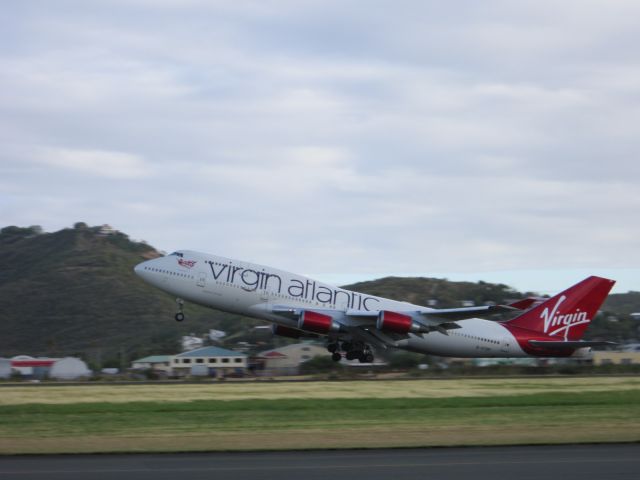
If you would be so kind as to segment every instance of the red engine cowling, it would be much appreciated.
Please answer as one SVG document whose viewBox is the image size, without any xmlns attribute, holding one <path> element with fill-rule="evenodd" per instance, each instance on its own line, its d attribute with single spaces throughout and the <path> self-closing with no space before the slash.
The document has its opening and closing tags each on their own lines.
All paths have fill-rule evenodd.
<svg viewBox="0 0 640 480">
<path fill-rule="evenodd" d="M 317 338 L 318 335 L 300 330 L 295 328 L 290 327 L 276 324 L 274 324 L 271 329 L 273 335 L 276 335 L 296 339 L 303 337 L 308 338 Z"/>
<path fill-rule="evenodd" d="M 429 331 L 429 329 L 419 324 L 413 320 L 411 316 L 391 311 L 379 311 L 378 318 L 376 326 L 378 330 L 389 332 L 404 334 L 411 332 L 416 333 L 425 333 Z"/>
<path fill-rule="evenodd" d="M 298 321 L 298 329 L 323 334 L 327 334 L 331 332 L 336 332 L 340 330 L 340 326 L 331 316 L 311 311 L 303 311 Z"/>
</svg>

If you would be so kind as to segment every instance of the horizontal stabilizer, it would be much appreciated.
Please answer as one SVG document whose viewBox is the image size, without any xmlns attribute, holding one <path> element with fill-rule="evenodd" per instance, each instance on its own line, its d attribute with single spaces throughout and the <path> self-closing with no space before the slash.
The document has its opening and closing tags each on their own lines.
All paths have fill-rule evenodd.
<svg viewBox="0 0 640 480">
<path fill-rule="evenodd" d="M 613 342 L 603 341 L 551 341 L 529 340 L 528 343 L 532 346 L 536 347 L 540 347 L 563 350 L 568 349 L 575 349 L 588 347 L 607 346 L 613 346 L 618 344 Z"/>
<path fill-rule="evenodd" d="M 547 300 L 547 298 L 541 297 L 530 297 L 515 301 L 511 303 L 507 304 L 507 306 L 512 307 L 518 310 L 526 310 L 543 302 Z"/>
</svg>

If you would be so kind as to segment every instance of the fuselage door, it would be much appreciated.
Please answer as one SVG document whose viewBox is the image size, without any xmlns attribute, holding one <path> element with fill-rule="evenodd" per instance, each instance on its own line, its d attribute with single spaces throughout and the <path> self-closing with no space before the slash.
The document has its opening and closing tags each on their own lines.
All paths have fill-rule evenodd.
<svg viewBox="0 0 640 480">
<path fill-rule="evenodd" d="M 206 272 L 204 271 L 199 271 L 197 275 L 197 280 L 196 285 L 199 287 L 203 287 L 203 289 L 206 285 Z"/>
<path fill-rule="evenodd" d="M 269 294 L 270 293 L 266 290 L 260 292 L 260 300 L 264 303 L 269 303 L 270 298 Z"/>
</svg>

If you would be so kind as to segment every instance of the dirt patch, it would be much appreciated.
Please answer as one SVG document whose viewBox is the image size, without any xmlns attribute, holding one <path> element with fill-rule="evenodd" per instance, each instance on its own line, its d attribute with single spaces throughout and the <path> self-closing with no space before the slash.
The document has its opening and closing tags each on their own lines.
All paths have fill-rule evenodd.
<svg viewBox="0 0 640 480">
<path fill-rule="evenodd" d="M 560 391 L 565 392 L 577 392 L 640 389 L 640 377 L 582 377 L 576 378 L 494 379 L 467 379 L 386 381 L 275 383 L 262 382 L 250 383 L 217 383 L 197 385 L 190 384 L 172 385 L 115 385 L 18 387 L 3 387 L 0 396 L 0 405 L 14 405 L 34 403 L 64 404 L 106 402 L 121 403 L 141 401 L 173 402 L 177 401 L 305 398 L 319 399 L 324 398 L 432 398 L 509 395 Z"/>
</svg>

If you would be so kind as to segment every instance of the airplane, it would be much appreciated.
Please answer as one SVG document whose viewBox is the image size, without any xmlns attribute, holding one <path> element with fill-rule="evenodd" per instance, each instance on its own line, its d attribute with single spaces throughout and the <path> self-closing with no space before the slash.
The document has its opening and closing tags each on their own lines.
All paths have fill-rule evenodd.
<svg viewBox="0 0 640 480">
<path fill-rule="evenodd" d="M 436 309 L 338 288 L 303 276 L 261 265 L 187 250 L 180 250 L 163 257 L 145 261 L 135 266 L 134 272 L 148 283 L 176 297 L 177 306 L 176 321 L 184 321 L 183 307 L 185 300 L 219 310 L 272 322 L 272 334 L 293 338 L 326 338 L 326 347 L 336 362 L 344 358 L 370 364 L 374 359 L 374 350 L 401 349 L 431 355 L 474 358 L 491 357 L 582 357 L 588 355 L 592 347 L 615 344 L 607 341 L 584 341 L 580 339 L 616 281 L 595 276 L 591 276 L 550 298 L 527 298 L 510 304 L 441 309 Z M 517 314 L 514 319 L 499 321 L 480 318 L 504 313 Z"/>
</svg>

